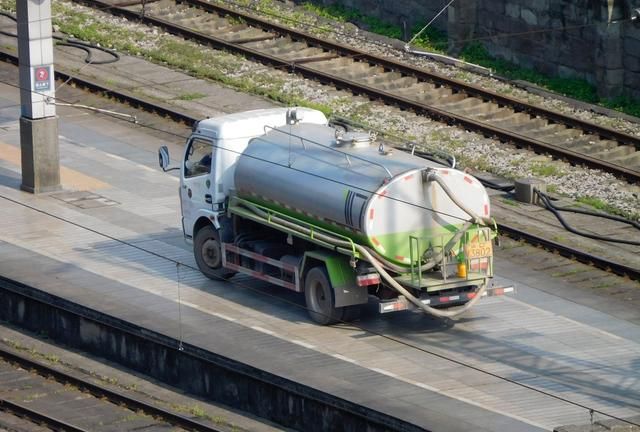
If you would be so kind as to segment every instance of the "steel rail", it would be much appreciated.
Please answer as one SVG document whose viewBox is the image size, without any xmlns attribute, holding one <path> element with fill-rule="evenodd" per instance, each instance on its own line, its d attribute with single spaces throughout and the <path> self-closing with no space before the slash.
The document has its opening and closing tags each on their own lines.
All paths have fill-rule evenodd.
<svg viewBox="0 0 640 432">
<path fill-rule="evenodd" d="M 118 405 L 124 406 L 135 411 L 140 411 L 163 420 L 169 423 L 188 430 L 207 432 L 221 432 L 222 430 L 205 424 L 187 417 L 158 407 L 132 397 L 76 377 L 48 366 L 40 362 L 28 358 L 0 346 L 0 357 L 6 361 L 17 364 L 27 370 L 34 370 L 40 375 L 47 377 L 51 377 L 57 381 L 62 383 L 69 384 L 82 390 L 86 391 L 99 398 L 105 398 L 111 402 Z M 0 408 L 9 401 L 4 400 L 0 400 Z M 44 417 L 49 417 L 43 414 L 39 414 Z M 84 429 L 71 429 L 82 431 Z"/>
<path fill-rule="evenodd" d="M 584 263 L 589 263 L 598 268 L 609 271 L 622 276 L 626 276 L 634 280 L 640 280 L 640 269 L 636 269 L 563 245 L 503 224 L 497 224 L 500 231 L 511 237 L 524 240 L 530 244 L 544 247 L 546 249 L 577 260 Z M 78 87 L 84 88 L 105 95 L 147 111 L 158 114 L 178 122 L 184 123 L 190 126 L 194 124 L 198 119 L 187 114 L 168 108 L 160 106 L 130 94 L 120 91 L 111 89 L 101 84 L 74 76 L 56 69 L 56 77 L 74 83 Z M 17 57 L 0 50 L 0 58 L 17 64 Z"/>
<path fill-rule="evenodd" d="M 640 268 L 633 268 L 626 265 L 614 262 L 587 252 L 578 250 L 562 244 L 532 234 L 517 228 L 499 223 L 497 225 L 499 233 L 504 234 L 515 239 L 520 239 L 532 245 L 541 247 L 551 252 L 555 252 L 562 256 L 587 264 L 591 265 L 602 270 L 609 271 L 617 275 L 631 279 L 640 281 Z"/>
<path fill-rule="evenodd" d="M 91 432 L 87 429 L 83 429 L 60 420 L 52 416 L 50 416 L 34 410 L 24 405 L 0 397 L 0 411 L 3 411 L 12 413 L 19 417 L 24 418 L 34 423 L 38 423 L 46 425 L 49 428 L 57 431 L 72 432 Z"/>
<path fill-rule="evenodd" d="M 102 0 L 72 0 L 78 3 L 107 11 L 130 20 L 161 28 L 168 33 L 209 46 L 237 54 L 262 63 L 306 77 L 342 90 L 348 90 L 355 94 L 365 95 L 372 100 L 379 100 L 387 104 L 418 113 L 451 125 L 457 125 L 495 139 L 522 147 L 546 153 L 569 162 L 605 171 L 634 183 L 640 183 L 640 172 L 625 167 L 506 130 L 403 97 L 398 95 L 308 67 L 303 63 L 295 63 L 215 36 L 204 34 L 157 17 L 142 15 L 135 11 L 115 6 Z M 381 57 L 376 56 L 338 44 L 325 41 L 298 31 L 291 30 L 227 8 L 197 0 L 176 0 L 176 2 L 187 3 L 205 9 L 241 18 L 246 21 L 256 22 L 263 27 L 269 26 L 273 31 L 283 32 L 295 38 L 300 38 L 327 49 L 336 50 L 370 63 L 382 66 L 389 70 L 396 70 L 404 74 L 415 76 L 420 79 L 453 88 L 454 90 L 513 107 L 517 111 L 525 111 L 531 114 L 544 116 L 556 122 L 561 123 L 620 142 L 629 143 L 640 149 L 640 139 L 626 134 L 526 104 L 522 102 L 492 92 Z"/>
</svg>

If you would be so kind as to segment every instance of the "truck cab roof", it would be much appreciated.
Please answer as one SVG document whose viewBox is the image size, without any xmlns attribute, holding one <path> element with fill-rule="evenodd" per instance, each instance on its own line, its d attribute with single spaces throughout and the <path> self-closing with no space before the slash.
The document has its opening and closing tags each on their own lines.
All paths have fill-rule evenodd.
<svg viewBox="0 0 640 432">
<path fill-rule="evenodd" d="M 211 137 L 215 139 L 226 139 L 247 138 L 262 135 L 266 132 L 265 127 L 268 126 L 272 128 L 282 127 L 287 124 L 287 111 L 292 110 L 296 110 L 298 119 L 304 123 L 327 124 L 327 120 L 324 114 L 319 111 L 307 108 L 299 107 L 293 108 L 278 108 L 262 109 L 240 112 L 203 120 L 198 123 L 196 127 L 195 133 Z"/>
</svg>

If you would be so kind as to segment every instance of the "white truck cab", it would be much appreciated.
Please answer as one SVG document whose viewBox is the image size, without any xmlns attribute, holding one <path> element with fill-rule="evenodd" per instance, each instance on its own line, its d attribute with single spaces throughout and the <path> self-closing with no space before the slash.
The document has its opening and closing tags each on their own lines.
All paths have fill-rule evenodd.
<svg viewBox="0 0 640 432">
<path fill-rule="evenodd" d="M 284 108 L 275 108 L 242 112 L 200 121 L 194 128 L 192 135 L 188 138 L 181 167 L 180 194 L 183 232 L 186 240 L 192 242 L 194 235 L 194 229 L 203 218 L 211 222 L 216 229 L 220 229 L 219 216 L 224 210 L 224 205 L 230 190 L 234 189 L 234 173 L 235 163 L 247 146 L 251 139 L 262 135 L 271 128 L 281 127 L 292 121 L 327 125 L 327 118 L 319 111 L 303 108 L 290 109 Z M 293 112 L 297 118 L 291 118 Z"/>
</svg>

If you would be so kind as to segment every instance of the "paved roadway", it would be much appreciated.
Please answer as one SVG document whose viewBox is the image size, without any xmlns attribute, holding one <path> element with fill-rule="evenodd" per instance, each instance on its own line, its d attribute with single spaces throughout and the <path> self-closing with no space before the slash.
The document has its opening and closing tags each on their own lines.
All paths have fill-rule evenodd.
<svg viewBox="0 0 640 432">
<path fill-rule="evenodd" d="M 175 157 L 181 144 L 178 139 L 106 117 L 66 108 L 59 110 L 64 192 L 34 196 L 19 191 L 18 109 L 16 88 L 0 84 L 0 262 L 0 273 L 43 288 L 120 317 L 128 319 L 212 350 L 219 347 L 227 355 L 421 424 L 446 429 L 450 421 L 466 420 L 478 430 L 549 430 L 558 425 L 589 422 L 589 411 L 496 378 L 495 374 L 618 416 L 640 414 L 640 333 L 637 325 L 554 295 L 554 290 L 567 288 L 547 276 L 530 271 L 509 260 L 505 252 L 497 262 L 498 284 L 517 283 L 517 296 L 484 300 L 461 320 L 449 323 L 416 313 L 377 316 L 372 305 L 358 326 L 319 327 L 308 321 L 301 297 L 239 275 L 230 283 L 213 283 L 186 266 L 177 270 L 174 263 L 135 248 L 131 245 L 195 266 L 190 249 L 180 240 L 177 177 L 157 170 L 155 148 L 167 143 Z M 178 296 L 183 300 L 180 323 Z M 479 369 L 462 366 L 451 359 Z"/>
</svg>

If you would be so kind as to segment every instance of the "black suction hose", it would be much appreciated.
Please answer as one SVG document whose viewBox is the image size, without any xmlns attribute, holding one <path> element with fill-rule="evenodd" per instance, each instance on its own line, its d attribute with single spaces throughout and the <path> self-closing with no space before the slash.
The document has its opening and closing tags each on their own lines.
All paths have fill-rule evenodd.
<svg viewBox="0 0 640 432">
<path fill-rule="evenodd" d="M 534 191 L 540 198 L 547 209 L 553 213 L 567 231 L 585 237 L 597 240 L 640 246 L 640 241 L 636 241 L 612 238 L 580 231 L 574 228 L 564 219 L 560 213 L 562 211 L 582 214 L 599 217 L 625 223 L 631 225 L 640 230 L 640 223 L 617 216 L 594 212 L 585 210 L 562 207 L 557 207 L 554 205 L 550 196 L 534 188 Z"/>
</svg>

